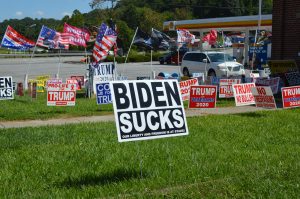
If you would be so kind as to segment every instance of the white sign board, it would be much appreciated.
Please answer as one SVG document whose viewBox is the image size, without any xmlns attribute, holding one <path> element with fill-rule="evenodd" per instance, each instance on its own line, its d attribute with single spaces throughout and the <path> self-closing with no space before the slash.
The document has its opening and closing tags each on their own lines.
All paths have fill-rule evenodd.
<svg viewBox="0 0 300 199">
<path fill-rule="evenodd" d="M 0 77 L 0 100 L 3 100 L 14 99 L 14 95 L 13 84 L 12 77 L 10 76 L 3 76 L 5 77 Z"/>
<path fill-rule="evenodd" d="M 255 84 L 253 83 L 247 83 L 243 84 L 233 84 L 233 89 L 235 100 L 236 106 L 241 106 L 255 104 L 255 101 L 252 93 L 251 90 L 252 87 L 255 87 Z"/>
<path fill-rule="evenodd" d="M 271 87 L 257 86 L 256 87 L 252 87 L 251 90 L 255 100 L 256 107 L 259 107 L 271 109 L 276 109 L 276 103 L 272 92 Z"/>
<path fill-rule="evenodd" d="M 188 131 L 185 113 L 179 87 L 177 80 L 145 80 L 143 81 L 133 80 L 127 81 L 116 81 L 110 82 L 112 96 L 115 116 L 116 125 L 118 133 L 118 141 L 121 142 L 152 139 L 187 135 Z"/>
<path fill-rule="evenodd" d="M 182 81 L 179 83 L 180 87 L 180 91 L 182 96 L 182 100 L 184 101 L 189 100 L 190 92 L 190 88 L 191 86 L 195 86 L 199 85 L 198 83 L 198 79 L 196 78 L 192 78 L 194 79 L 185 80 L 187 81 Z"/>
</svg>

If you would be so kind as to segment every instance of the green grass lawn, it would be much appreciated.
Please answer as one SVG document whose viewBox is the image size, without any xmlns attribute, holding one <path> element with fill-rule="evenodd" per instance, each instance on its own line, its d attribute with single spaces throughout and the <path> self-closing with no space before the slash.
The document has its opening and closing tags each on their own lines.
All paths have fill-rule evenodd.
<svg viewBox="0 0 300 199">
<path fill-rule="evenodd" d="M 190 135 L 181 137 L 122 143 L 117 142 L 115 122 L 101 123 L 92 123 L 34 128 L 4 129 L 0 131 L 0 196 L 4 198 L 106 198 L 110 197 L 121 198 L 300 198 L 300 138 L 299 129 L 300 109 L 283 110 L 248 113 L 232 115 L 215 115 L 187 118 Z"/>
<path fill-rule="evenodd" d="M 46 93 L 38 93 L 38 96 L 36 100 L 32 100 L 29 96 L 15 96 L 15 99 L 11 100 L 0 100 L 0 121 L 24 120 L 28 120 L 39 119 L 44 120 L 52 118 L 63 118 L 81 116 L 104 115 L 109 114 L 113 114 L 113 108 L 112 104 L 97 105 L 95 95 L 90 99 L 85 97 L 83 92 L 77 93 L 76 104 L 75 106 L 65 107 L 59 107 L 47 106 L 47 97 Z M 219 99 L 217 102 L 217 107 L 223 107 L 236 106 L 233 98 L 229 99 Z M 184 101 L 184 105 L 187 109 L 188 105 L 188 101 Z"/>
<path fill-rule="evenodd" d="M 75 106 L 60 106 L 62 107 L 47 106 L 47 93 L 38 93 L 37 99 L 33 100 L 28 96 L 15 96 L 15 99 L 11 100 L 1 100 L 0 103 L 1 108 L 0 113 L 0 121 L 20 120 L 41 119 L 43 120 L 53 118 L 63 118 L 81 116 L 86 116 L 99 115 L 112 114 L 113 108 L 111 104 L 103 105 L 97 105 L 95 96 L 90 99 L 85 97 L 84 93 L 80 92 L 81 93 L 77 93 L 76 104 Z"/>
</svg>

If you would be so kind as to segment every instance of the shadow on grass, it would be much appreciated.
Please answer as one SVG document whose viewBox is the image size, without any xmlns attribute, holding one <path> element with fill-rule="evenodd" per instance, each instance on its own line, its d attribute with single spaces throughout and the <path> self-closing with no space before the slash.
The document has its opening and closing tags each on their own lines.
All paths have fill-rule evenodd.
<svg viewBox="0 0 300 199">
<path fill-rule="evenodd" d="M 266 114 L 265 113 L 253 112 L 249 112 L 245 113 L 241 113 L 233 114 L 233 115 L 245 117 L 257 118 L 266 117 Z"/>
<path fill-rule="evenodd" d="M 136 170 L 131 171 L 120 169 L 114 171 L 109 173 L 105 173 L 98 176 L 96 175 L 91 175 L 93 174 L 82 176 L 76 179 L 71 179 L 69 178 L 64 181 L 60 184 L 61 187 L 76 188 L 80 188 L 84 186 L 91 186 L 104 185 L 126 181 L 132 179 L 138 179 L 147 176 L 147 173 L 146 176 L 144 172 L 143 171 L 143 176 L 141 176 L 139 171 L 134 171 Z"/>
</svg>

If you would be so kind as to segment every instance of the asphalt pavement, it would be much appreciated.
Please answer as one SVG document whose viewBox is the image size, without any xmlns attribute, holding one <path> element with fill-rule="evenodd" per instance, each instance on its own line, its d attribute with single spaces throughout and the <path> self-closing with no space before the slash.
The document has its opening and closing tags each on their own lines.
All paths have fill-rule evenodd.
<svg viewBox="0 0 300 199">
<path fill-rule="evenodd" d="M 73 75 L 82 75 L 87 76 L 88 70 L 88 66 L 84 63 L 79 61 L 85 57 L 81 56 L 68 56 L 66 57 L 35 57 L 30 60 L 30 57 L 20 58 L 0 58 L 0 76 L 12 76 L 14 82 L 23 82 L 25 78 L 25 74 L 27 74 L 29 79 L 34 79 L 38 76 L 49 75 L 52 77 L 56 77 L 57 76 L 63 79 L 63 81 Z M 128 63 L 124 63 L 116 64 L 117 74 L 128 77 L 129 80 L 134 80 L 138 77 L 144 77 L 146 76 L 151 77 L 153 74 L 153 70 L 156 75 L 160 72 L 174 73 L 175 72 L 179 74 L 180 66 L 174 65 L 161 65 L 157 60 L 152 62 Z"/>
</svg>

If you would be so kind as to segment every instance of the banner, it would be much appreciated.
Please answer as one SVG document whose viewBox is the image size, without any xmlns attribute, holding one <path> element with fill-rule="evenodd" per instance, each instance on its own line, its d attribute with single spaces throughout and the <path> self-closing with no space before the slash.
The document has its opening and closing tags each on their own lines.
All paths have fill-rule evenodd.
<svg viewBox="0 0 300 199">
<path fill-rule="evenodd" d="M 283 108 L 287 108 L 300 107 L 300 86 L 295 86 L 291 87 L 284 87 L 281 89 L 282 95 Z"/>
<path fill-rule="evenodd" d="M 255 100 L 256 107 L 259 107 L 272 109 L 276 109 L 276 104 L 272 91 L 270 87 L 256 86 L 257 87 L 252 87 L 251 90 Z"/>
<path fill-rule="evenodd" d="M 241 79 L 220 79 L 219 82 L 219 98 L 233 98 L 234 96 L 233 90 L 232 87 L 233 84 L 239 84 L 241 83 Z"/>
<path fill-rule="evenodd" d="M 0 100 L 3 100 L 14 99 L 14 93 L 12 77 L 10 76 L 3 76 L 5 77 L 0 77 Z"/>
<path fill-rule="evenodd" d="M 96 86 L 96 92 L 97 98 L 96 96 L 97 102 L 98 106 L 100 104 L 110 104 L 112 103 L 112 99 L 111 94 L 109 82 L 104 82 L 102 83 L 97 83 Z"/>
<path fill-rule="evenodd" d="M 194 79 L 191 79 L 184 81 L 179 82 L 180 86 L 180 90 L 182 98 L 183 101 L 188 100 L 189 100 L 190 91 L 190 87 L 193 86 L 199 85 L 198 83 L 198 79 L 196 78 L 192 78 Z"/>
<path fill-rule="evenodd" d="M 252 93 L 251 90 L 252 87 L 255 87 L 255 84 L 253 83 L 247 83 L 245 84 L 235 84 L 233 85 L 233 89 L 235 100 L 236 106 L 241 106 L 255 104 L 255 101 Z"/>
<path fill-rule="evenodd" d="M 76 94 L 76 84 L 48 84 L 47 95 L 47 106 L 75 106 Z"/>
<path fill-rule="evenodd" d="M 190 91 L 189 108 L 215 108 L 216 106 L 217 87 L 216 85 L 202 85 L 198 86 L 191 86 Z"/>
<path fill-rule="evenodd" d="M 152 139 L 187 135 L 188 131 L 184 108 L 179 89 L 178 80 L 145 80 L 143 81 L 133 80 L 127 81 L 114 81 L 110 82 L 110 86 L 112 95 L 115 117 L 116 125 L 118 133 L 118 141 L 121 142 Z"/>
</svg>

